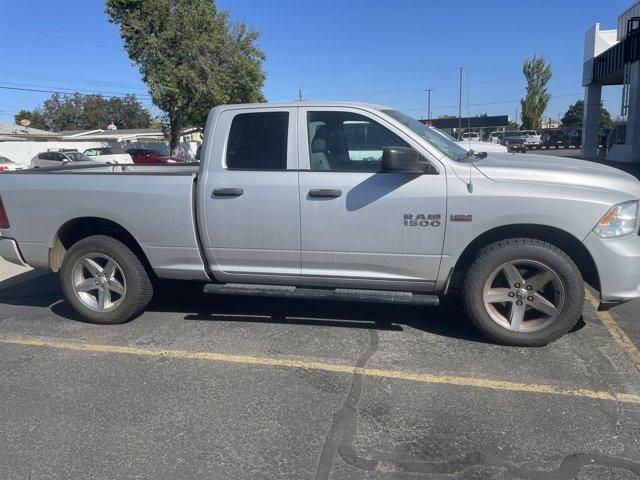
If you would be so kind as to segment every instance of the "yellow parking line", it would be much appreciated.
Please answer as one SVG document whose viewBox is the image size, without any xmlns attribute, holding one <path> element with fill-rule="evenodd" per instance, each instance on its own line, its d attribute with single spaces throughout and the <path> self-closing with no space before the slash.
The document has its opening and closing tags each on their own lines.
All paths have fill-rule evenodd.
<svg viewBox="0 0 640 480">
<path fill-rule="evenodd" d="M 626 334 L 620 327 L 610 313 L 606 311 L 598 311 L 599 303 L 590 291 L 586 290 L 586 297 L 595 310 L 598 317 L 603 324 L 608 330 L 614 339 L 625 352 L 639 371 L 640 369 L 640 351 Z"/>
<path fill-rule="evenodd" d="M 100 344 L 73 342 L 48 338 L 25 336 L 0 336 L 0 344 L 41 347 L 88 352 L 125 354 L 143 356 L 232 363 L 273 367 L 282 367 L 324 371 L 345 374 L 360 374 L 366 376 L 425 383 L 506 391 L 553 395 L 640 404 L 640 396 L 622 393 L 614 393 L 585 389 L 568 389 L 551 385 L 522 383 L 470 377 L 431 374 L 371 368 L 363 368 L 346 365 L 293 359 L 237 355 L 209 352 L 193 352 L 182 350 L 167 350 Z"/>
</svg>

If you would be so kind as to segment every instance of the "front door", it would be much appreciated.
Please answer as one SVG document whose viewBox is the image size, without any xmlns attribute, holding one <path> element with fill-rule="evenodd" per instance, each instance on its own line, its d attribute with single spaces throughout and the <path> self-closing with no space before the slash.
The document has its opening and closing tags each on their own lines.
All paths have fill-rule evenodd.
<svg viewBox="0 0 640 480">
<path fill-rule="evenodd" d="M 328 109 L 300 108 L 299 121 L 301 227 L 301 250 L 302 272 L 304 276 L 337 277 L 353 280 L 352 285 L 358 285 L 360 280 L 384 282 L 384 288 L 393 288 L 396 281 L 416 283 L 429 291 L 437 278 L 443 246 L 446 208 L 446 179 L 441 167 L 429 174 L 389 173 L 380 172 L 383 148 L 392 146 L 415 147 L 414 141 L 385 119 L 367 111 L 349 108 Z"/>
<path fill-rule="evenodd" d="M 206 235 L 204 247 L 211 268 L 221 280 L 243 280 L 257 282 L 256 275 L 300 276 L 300 212 L 298 192 L 298 163 L 296 143 L 296 108 L 265 108 L 257 110 L 231 108 L 222 112 L 217 120 L 212 146 L 208 152 L 208 168 L 204 181 L 204 194 L 199 197 L 204 202 Z M 241 278 L 250 273 L 252 278 Z"/>
</svg>

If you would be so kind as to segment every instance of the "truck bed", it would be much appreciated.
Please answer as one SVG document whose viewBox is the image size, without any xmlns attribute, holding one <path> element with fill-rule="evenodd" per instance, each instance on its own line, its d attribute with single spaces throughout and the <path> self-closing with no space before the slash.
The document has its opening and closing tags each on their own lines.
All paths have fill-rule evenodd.
<svg viewBox="0 0 640 480">
<path fill-rule="evenodd" d="M 16 240 L 25 262 L 37 268 L 50 268 L 49 255 L 60 228 L 82 219 L 97 218 L 105 219 L 123 227 L 136 239 L 157 274 L 166 278 L 207 279 L 198 244 L 194 215 L 194 188 L 198 170 L 198 165 L 166 166 L 101 165 L 97 166 L 72 166 L 31 170 L 0 175 L 0 192 L 10 225 L 8 229 L 0 230 L 0 236 Z"/>
</svg>

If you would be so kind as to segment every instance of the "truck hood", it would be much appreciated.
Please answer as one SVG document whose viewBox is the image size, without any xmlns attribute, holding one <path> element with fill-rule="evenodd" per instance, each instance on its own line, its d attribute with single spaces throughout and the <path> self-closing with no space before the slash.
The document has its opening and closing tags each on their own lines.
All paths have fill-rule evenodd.
<svg viewBox="0 0 640 480">
<path fill-rule="evenodd" d="M 601 190 L 608 190 L 627 194 L 635 199 L 640 198 L 640 182 L 633 176 L 621 170 L 594 162 L 563 157 L 529 154 L 509 154 L 491 153 L 487 158 L 478 160 L 474 162 L 479 171 L 492 180 L 502 182 L 533 183 L 539 183 L 591 188 Z"/>
</svg>

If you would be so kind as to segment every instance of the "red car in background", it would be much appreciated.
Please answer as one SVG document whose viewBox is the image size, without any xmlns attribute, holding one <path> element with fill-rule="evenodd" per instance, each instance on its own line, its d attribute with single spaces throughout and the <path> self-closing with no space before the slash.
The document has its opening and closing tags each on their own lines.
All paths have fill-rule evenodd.
<svg viewBox="0 0 640 480">
<path fill-rule="evenodd" d="M 183 163 L 182 159 L 163 154 L 157 150 L 140 148 L 127 149 L 127 153 L 130 154 L 133 160 L 134 164 L 145 164 L 162 165 Z"/>
</svg>

